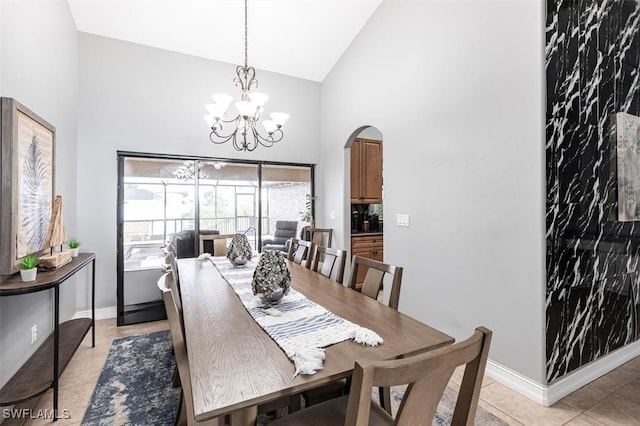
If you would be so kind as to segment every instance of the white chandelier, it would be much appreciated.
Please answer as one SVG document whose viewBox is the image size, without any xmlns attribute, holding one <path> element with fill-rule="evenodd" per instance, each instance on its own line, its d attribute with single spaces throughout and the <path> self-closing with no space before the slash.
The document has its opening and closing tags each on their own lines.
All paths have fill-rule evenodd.
<svg viewBox="0 0 640 426">
<path fill-rule="evenodd" d="M 236 69 L 237 76 L 233 80 L 241 89 L 240 101 L 234 103 L 239 115 L 231 119 L 225 119 L 226 112 L 232 100 L 232 96 L 221 94 L 213 94 L 213 102 L 204 106 L 208 112 L 204 117 L 211 129 L 210 140 L 216 144 L 222 144 L 232 140 L 235 149 L 239 151 L 253 151 L 260 145 L 267 147 L 272 146 L 283 138 L 282 127 L 290 115 L 280 112 L 274 112 L 270 114 L 271 120 L 263 120 L 262 123 L 267 133 L 266 138 L 258 132 L 256 126 L 264 110 L 264 105 L 268 99 L 268 95 L 258 92 L 251 92 L 252 87 L 258 87 L 258 81 L 255 77 L 255 68 L 248 66 L 247 19 L 247 0 L 245 0 L 245 38 L 245 57 L 244 66 L 239 65 Z M 233 122 L 233 126 L 222 126 Z M 226 132 L 222 127 L 230 127 Z"/>
</svg>

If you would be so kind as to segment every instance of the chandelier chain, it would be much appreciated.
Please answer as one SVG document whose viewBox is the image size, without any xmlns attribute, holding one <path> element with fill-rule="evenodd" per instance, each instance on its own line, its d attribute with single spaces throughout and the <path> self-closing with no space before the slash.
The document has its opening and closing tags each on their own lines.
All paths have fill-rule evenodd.
<svg viewBox="0 0 640 426">
<path fill-rule="evenodd" d="M 244 0 L 244 52 L 245 56 L 244 67 L 239 64 L 236 68 L 236 76 L 233 80 L 237 87 L 241 89 L 241 100 L 235 104 L 239 114 L 232 118 L 226 119 L 226 110 L 231 102 L 232 98 L 226 95 L 214 95 L 214 103 L 205 106 L 210 113 L 204 117 L 211 129 L 210 140 L 216 144 L 223 144 L 231 141 L 233 146 L 237 151 L 253 151 L 259 146 L 270 147 L 282 140 L 284 135 L 282 127 L 289 116 L 284 113 L 271 113 L 271 120 L 262 121 L 268 135 L 262 136 L 255 127 L 262 115 L 264 104 L 268 98 L 267 94 L 255 92 L 250 94 L 251 89 L 259 86 L 254 67 L 248 65 L 248 0 Z"/>
<path fill-rule="evenodd" d="M 245 27 L 245 31 L 244 35 L 245 39 L 245 57 L 244 68 L 247 69 L 248 67 L 248 20 L 247 15 L 248 17 L 247 1 L 249 0 L 245 0 L 245 23 L 244 21 Z"/>
</svg>

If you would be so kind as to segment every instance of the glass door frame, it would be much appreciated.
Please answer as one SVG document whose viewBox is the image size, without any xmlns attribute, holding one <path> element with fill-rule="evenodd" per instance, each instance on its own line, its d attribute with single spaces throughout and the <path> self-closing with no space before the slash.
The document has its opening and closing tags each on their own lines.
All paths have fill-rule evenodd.
<svg viewBox="0 0 640 426">
<path fill-rule="evenodd" d="M 117 277 L 117 326 L 134 324 L 141 321 L 128 322 L 126 318 L 124 295 L 124 195 L 125 185 L 124 181 L 125 161 L 128 158 L 145 159 L 143 158 L 182 161 L 195 161 L 195 170 L 198 170 L 199 162 L 221 162 L 233 164 L 253 165 L 257 166 L 257 207 L 256 248 L 262 247 L 262 219 L 263 215 L 262 206 L 262 166 L 283 166 L 308 167 L 310 172 L 311 202 L 311 215 L 315 217 L 315 164 L 307 163 L 281 162 L 272 161 L 250 160 L 196 156 L 120 151 L 117 154 L 117 198 L 116 239 L 117 251 L 116 255 Z M 197 173 L 194 180 L 195 198 L 194 231 L 197 236 L 200 228 L 199 179 Z M 149 321 L 159 319 L 157 311 L 149 314 Z M 167 318 L 162 305 L 162 317 Z M 199 247 L 194 247 L 196 253 Z"/>
</svg>

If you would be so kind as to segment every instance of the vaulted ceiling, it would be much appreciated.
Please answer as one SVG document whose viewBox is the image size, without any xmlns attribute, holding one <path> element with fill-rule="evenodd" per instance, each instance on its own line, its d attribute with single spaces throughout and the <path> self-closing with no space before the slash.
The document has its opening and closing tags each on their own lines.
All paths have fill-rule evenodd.
<svg viewBox="0 0 640 426">
<path fill-rule="evenodd" d="M 240 0 L 68 0 L 77 29 L 83 32 L 235 64 L 244 64 L 244 2 Z M 383 0 L 248 0 L 248 51 L 249 65 L 261 69 L 316 81 L 322 81 Z"/>
</svg>

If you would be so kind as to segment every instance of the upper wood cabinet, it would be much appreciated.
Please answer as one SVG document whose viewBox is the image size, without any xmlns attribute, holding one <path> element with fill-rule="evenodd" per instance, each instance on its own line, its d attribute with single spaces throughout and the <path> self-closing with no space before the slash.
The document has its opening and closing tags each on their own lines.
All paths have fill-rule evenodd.
<svg viewBox="0 0 640 426">
<path fill-rule="evenodd" d="M 351 147 L 351 203 L 382 203 L 382 141 L 376 140 L 356 138 Z"/>
</svg>

